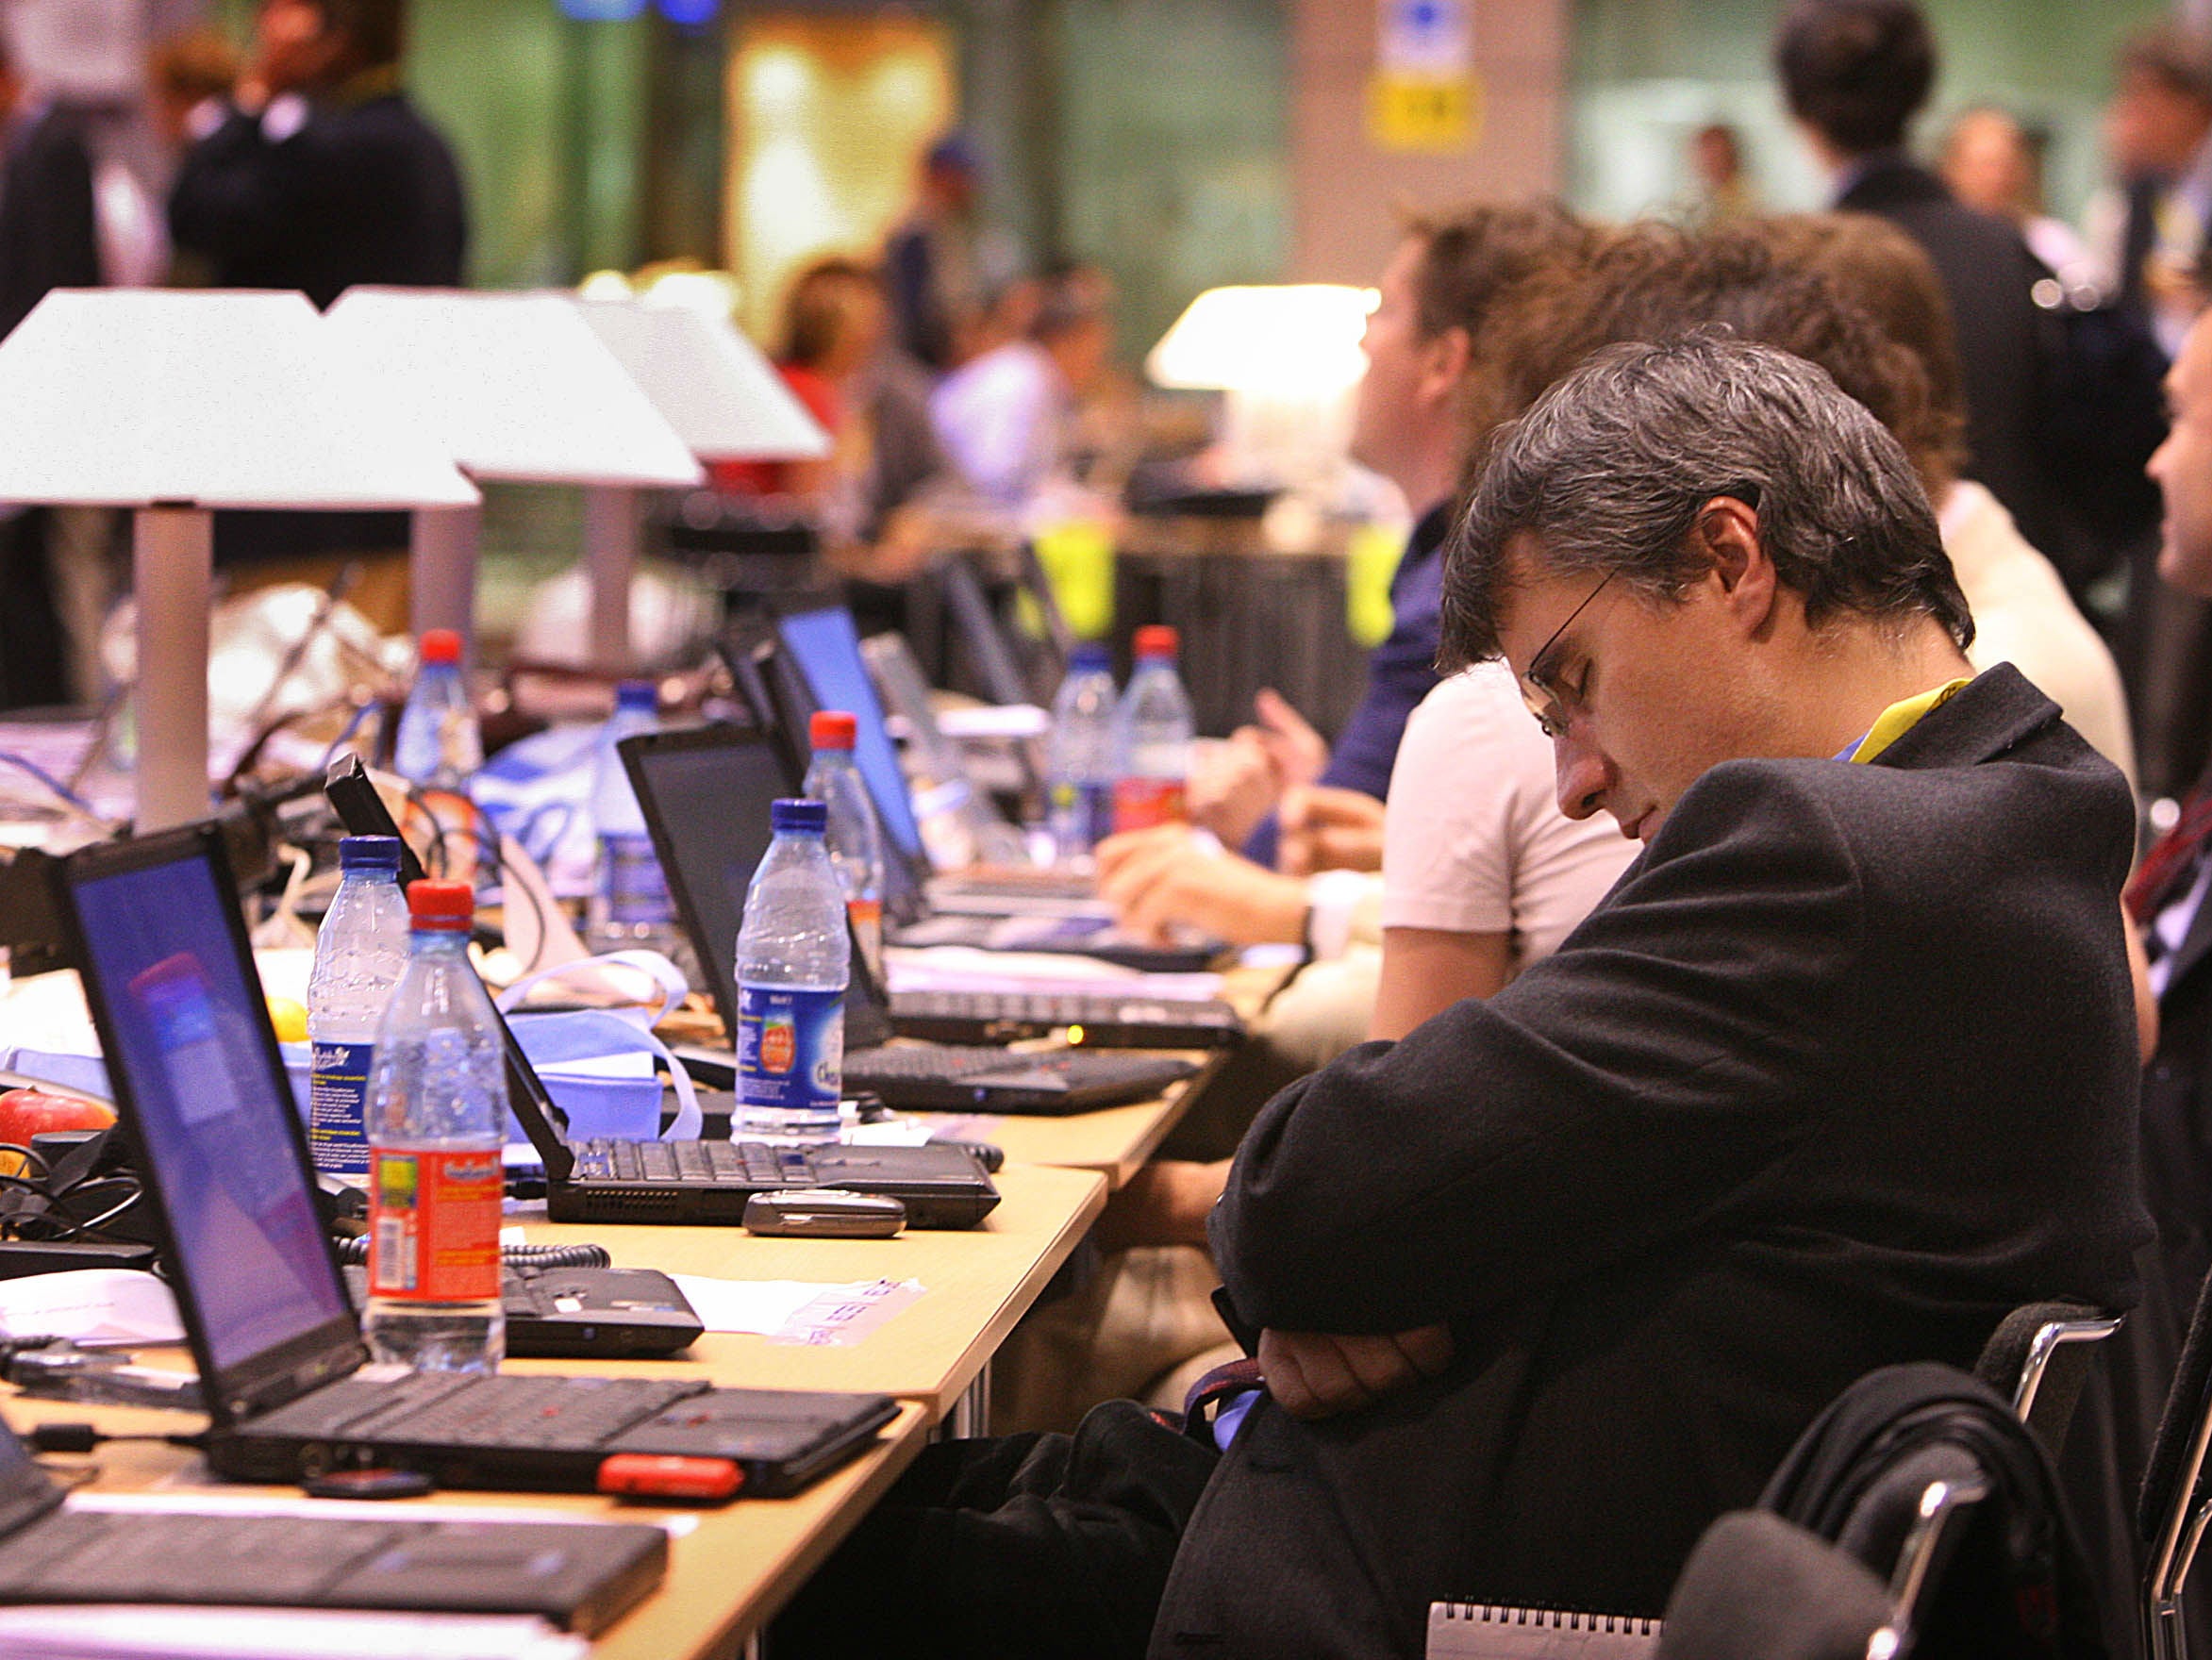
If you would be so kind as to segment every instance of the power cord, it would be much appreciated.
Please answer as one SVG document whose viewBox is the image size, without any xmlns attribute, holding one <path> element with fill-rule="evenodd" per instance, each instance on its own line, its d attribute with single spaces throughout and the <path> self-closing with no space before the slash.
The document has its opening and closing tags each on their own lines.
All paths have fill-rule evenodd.
<svg viewBox="0 0 2212 1660">
<path fill-rule="evenodd" d="M 106 1444 L 116 1442 L 152 1442 L 195 1450 L 204 1447 L 207 1431 L 185 1434 L 109 1434 L 101 1432 L 88 1422 L 62 1422 L 33 1425 L 22 1436 L 35 1453 L 86 1454 Z"/>
<path fill-rule="evenodd" d="M 602 1245 L 583 1243 L 567 1245 L 503 1245 L 502 1261 L 509 1267 L 539 1269 L 604 1269 L 611 1266 L 611 1253 Z M 335 1241 L 340 1263 L 345 1266 L 364 1266 L 369 1259 L 369 1239 L 364 1236 Z"/>
</svg>

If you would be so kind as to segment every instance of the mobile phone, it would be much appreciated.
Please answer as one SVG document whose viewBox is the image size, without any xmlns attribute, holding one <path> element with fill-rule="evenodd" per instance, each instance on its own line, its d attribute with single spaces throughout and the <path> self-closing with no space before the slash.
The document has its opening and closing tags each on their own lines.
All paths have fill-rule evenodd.
<svg viewBox="0 0 2212 1660">
<path fill-rule="evenodd" d="M 895 1236 L 906 1226 L 906 1209 L 902 1202 L 893 1197 L 826 1188 L 777 1190 L 754 1194 L 747 1204 L 742 1223 L 749 1232 L 760 1236 L 848 1238 L 881 1238 Z"/>
</svg>

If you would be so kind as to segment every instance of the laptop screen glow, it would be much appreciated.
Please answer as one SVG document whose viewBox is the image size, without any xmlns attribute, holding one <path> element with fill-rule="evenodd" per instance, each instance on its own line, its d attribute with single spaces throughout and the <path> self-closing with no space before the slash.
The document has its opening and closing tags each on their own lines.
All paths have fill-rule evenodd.
<svg viewBox="0 0 2212 1660">
<path fill-rule="evenodd" d="M 799 666 L 820 708 L 853 712 L 858 727 L 855 761 L 867 785 L 880 822 L 909 861 L 919 860 L 923 850 L 920 831 L 894 744 L 887 729 L 884 712 L 862 656 L 852 614 L 840 606 L 787 614 L 778 620 L 778 632 L 784 648 Z"/>
<path fill-rule="evenodd" d="M 77 883 L 75 903 L 119 1053 L 107 1056 L 158 1179 L 180 1262 L 216 1365 L 226 1369 L 351 1312 L 332 1269 L 289 1119 L 296 1112 L 288 1084 L 269 1064 L 259 986 L 241 971 L 213 870 L 204 857 L 186 858 Z"/>
</svg>

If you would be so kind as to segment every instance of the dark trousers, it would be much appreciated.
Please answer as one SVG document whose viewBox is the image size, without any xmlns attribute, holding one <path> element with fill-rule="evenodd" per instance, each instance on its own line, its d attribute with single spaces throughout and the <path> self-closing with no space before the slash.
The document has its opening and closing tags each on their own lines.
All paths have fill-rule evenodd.
<svg viewBox="0 0 2212 1660">
<path fill-rule="evenodd" d="M 798 1596 L 772 1628 L 770 1648 L 778 1660 L 895 1653 L 919 1660 L 1034 1657 L 1038 1660 L 1142 1660 L 1177 1543 L 1219 1457 L 1211 1446 L 1184 1436 L 1132 1402 L 1111 1402 L 1092 1409 L 1073 1435 L 1032 1435 L 934 1444 Z"/>
</svg>

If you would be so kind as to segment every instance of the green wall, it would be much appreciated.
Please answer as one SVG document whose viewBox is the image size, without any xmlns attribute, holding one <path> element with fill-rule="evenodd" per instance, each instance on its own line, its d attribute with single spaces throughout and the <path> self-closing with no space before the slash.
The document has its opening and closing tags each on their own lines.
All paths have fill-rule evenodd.
<svg viewBox="0 0 2212 1660">
<path fill-rule="evenodd" d="M 1776 208 L 1818 208 L 1827 192 L 1788 124 L 1768 63 L 1771 34 L 1780 8 L 1775 0 L 1575 0 L 1572 16 L 1568 189 L 1571 200 L 1588 212 L 1620 218 L 1677 204 L 1688 195 L 1687 139 L 1702 124 L 1724 119 L 1738 126 L 1766 203 Z M 1932 148 L 1951 115 L 1972 103 L 1995 102 L 2053 134 L 2048 180 L 2051 208 L 2072 220 L 2101 178 L 2096 117 L 2108 93 L 2114 46 L 2129 30 L 2170 10 L 2160 0 L 1923 0 L 1944 58 L 1936 99 L 1917 134 L 1919 148 Z"/>
</svg>

